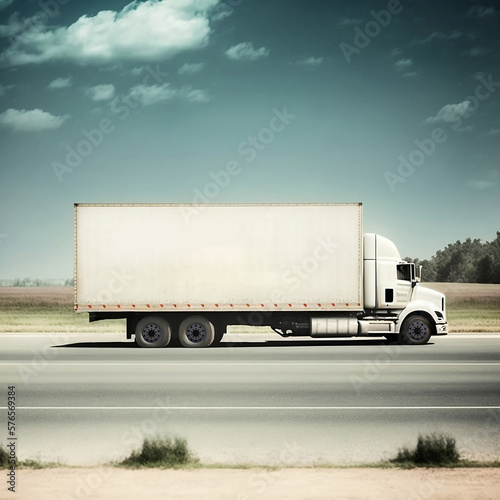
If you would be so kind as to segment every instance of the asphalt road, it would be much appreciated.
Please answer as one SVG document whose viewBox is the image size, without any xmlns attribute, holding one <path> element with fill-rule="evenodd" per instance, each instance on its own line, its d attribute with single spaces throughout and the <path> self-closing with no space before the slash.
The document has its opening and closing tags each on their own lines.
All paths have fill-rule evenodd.
<svg viewBox="0 0 500 500">
<path fill-rule="evenodd" d="M 400 446 L 414 444 L 419 433 L 442 431 L 454 435 L 464 456 L 478 459 L 500 459 L 500 335 L 460 335 L 436 338 L 426 346 L 402 346 L 384 343 L 381 339 L 323 340 L 283 340 L 276 336 L 257 334 L 227 335 L 221 347 L 202 350 L 175 348 L 149 350 L 137 348 L 121 334 L 0 334 L 0 374 L 4 430 L 0 430 L 0 441 L 5 444 L 7 436 L 7 386 L 16 386 L 16 432 L 19 458 L 38 457 L 44 460 L 60 460 L 69 464 L 92 464 L 123 458 L 146 437 L 169 435 L 184 437 L 201 460 L 212 463 L 309 464 L 321 462 L 342 464 L 370 462 L 392 457 Z"/>
</svg>

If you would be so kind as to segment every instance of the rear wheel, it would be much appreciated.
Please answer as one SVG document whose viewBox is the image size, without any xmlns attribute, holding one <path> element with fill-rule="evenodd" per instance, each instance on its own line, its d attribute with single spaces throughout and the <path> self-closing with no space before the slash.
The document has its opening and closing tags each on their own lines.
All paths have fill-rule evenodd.
<svg viewBox="0 0 500 500">
<path fill-rule="evenodd" d="M 180 323 L 178 339 L 181 345 L 185 347 L 195 348 L 208 347 L 215 341 L 215 329 L 213 324 L 205 318 L 201 316 L 190 316 Z"/>
<path fill-rule="evenodd" d="M 430 322 L 424 316 L 414 315 L 404 320 L 398 338 L 399 344 L 418 345 L 426 344 L 429 340 L 432 332 Z"/>
<path fill-rule="evenodd" d="M 138 346 L 146 348 L 158 348 L 165 347 L 171 341 L 171 329 L 169 323 L 161 317 L 157 316 L 148 316 L 141 319 L 137 324 L 135 331 L 135 339 Z"/>
</svg>

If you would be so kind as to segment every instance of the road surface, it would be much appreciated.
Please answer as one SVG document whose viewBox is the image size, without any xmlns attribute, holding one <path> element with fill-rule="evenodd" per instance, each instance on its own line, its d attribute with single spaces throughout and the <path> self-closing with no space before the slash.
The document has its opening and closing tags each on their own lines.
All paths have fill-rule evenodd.
<svg viewBox="0 0 500 500">
<path fill-rule="evenodd" d="M 348 464 L 372 462 L 392 457 L 400 446 L 414 444 L 419 433 L 448 432 L 456 438 L 463 455 L 476 459 L 500 459 L 500 335 L 456 335 L 434 338 L 431 344 L 420 346 L 402 346 L 384 343 L 381 339 L 297 340 L 257 333 L 227 335 L 220 347 L 201 350 L 174 348 L 151 350 L 137 348 L 121 334 L 0 334 L 0 374 L 3 415 L 6 422 L 7 386 L 16 386 L 18 454 L 20 459 L 35 457 L 45 460 L 59 460 L 68 464 L 90 465 L 123 458 L 142 443 L 143 438 L 159 435 L 186 437 L 191 448 L 203 462 L 229 464 L 233 463 L 303 465 L 323 463 Z M 6 425 L 0 439 L 5 444 L 8 430 Z"/>
</svg>

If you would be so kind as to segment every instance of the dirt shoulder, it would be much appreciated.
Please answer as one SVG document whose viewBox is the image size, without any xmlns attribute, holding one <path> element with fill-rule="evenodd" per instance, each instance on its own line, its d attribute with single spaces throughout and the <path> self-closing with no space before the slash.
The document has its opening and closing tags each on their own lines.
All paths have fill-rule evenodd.
<svg viewBox="0 0 500 500">
<path fill-rule="evenodd" d="M 115 468 L 60 468 L 36 470 L 17 470 L 15 496 L 3 486 L 0 492 L 0 499 L 13 498 L 31 500 L 76 499 L 115 500 L 146 498 L 150 500 L 185 500 L 199 498 L 206 500 L 250 500 L 285 499 L 289 500 L 338 499 L 437 500 L 449 499 L 480 500 L 497 498 L 500 490 L 500 469 L 490 468 L 462 469 L 418 469 L 408 470 L 365 468 L 332 469 L 283 469 L 273 470 L 253 468 L 249 469 L 141 470 L 127 470 Z"/>
</svg>

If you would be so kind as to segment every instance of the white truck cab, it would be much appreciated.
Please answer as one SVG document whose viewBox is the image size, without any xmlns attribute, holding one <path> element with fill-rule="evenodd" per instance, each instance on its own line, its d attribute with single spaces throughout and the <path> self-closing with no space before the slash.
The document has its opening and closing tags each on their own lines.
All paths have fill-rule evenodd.
<svg viewBox="0 0 500 500">
<path fill-rule="evenodd" d="M 372 333 L 372 329 L 375 325 L 376 318 L 386 317 L 389 322 L 385 327 L 390 327 L 387 337 L 396 339 L 396 336 L 403 343 L 426 343 L 431 335 L 444 335 L 448 333 L 445 306 L 445 296 L 441 293 L 425 287 L 420 284 L 420 277 L 416 276 L 415 265 L 402 260 L 398 250 L 392 241 L 379 235 L 369 233 L 364 235 L 363 245 L 364 285 L 364 302 L 365 314 L 370 317 L 369 325 L 364 325 L 368 333 Z"/>
</svg>

